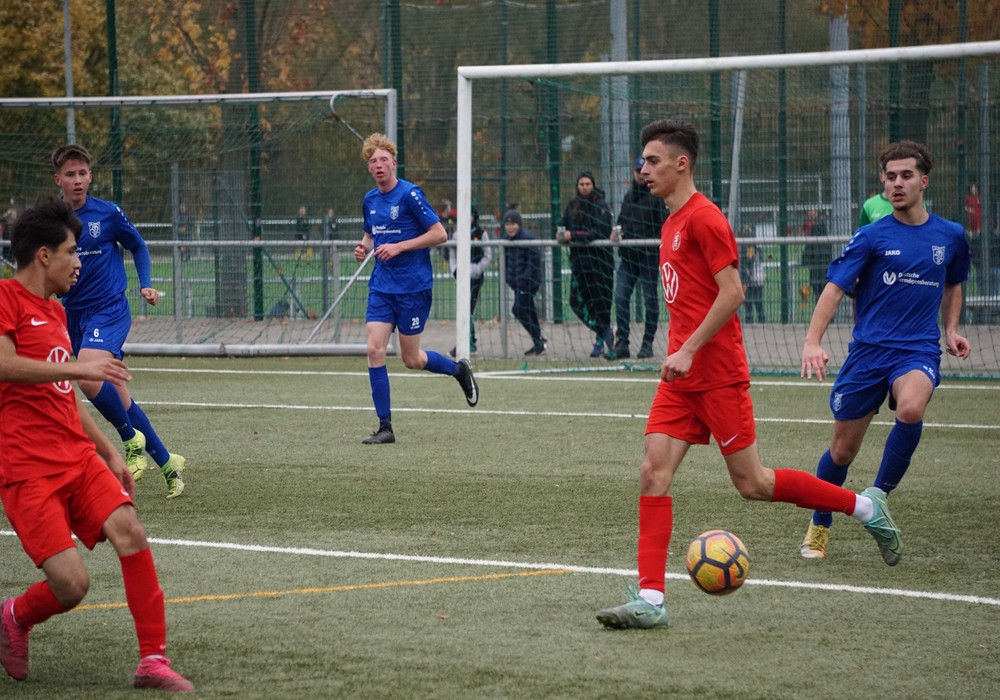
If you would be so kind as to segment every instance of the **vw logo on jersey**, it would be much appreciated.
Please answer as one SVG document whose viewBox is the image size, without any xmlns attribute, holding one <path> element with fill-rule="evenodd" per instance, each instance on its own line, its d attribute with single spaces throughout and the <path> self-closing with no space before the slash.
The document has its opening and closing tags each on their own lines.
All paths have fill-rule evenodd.
<svg viewBox="0 0 1000 700">
<path fill-rule="evenodd" d="M 390 219 L 394 220 L 398 219 L 399 215 L 399 206 L 395 205 L 390 207 Z"/>
<path fill-rule="evenodd" d="M 896 273 L 891 271 L 887 271 L 883 273 L 883 281 L 886 285 L 891 286 L 896 282 L 897 278 Z"/>
<path fill-rule="evenodd" d="M 50 350 L 47 359 L 48 362 L 59 363 L 65 363 L 70 362 L 69 353 L 64 347 L 55 347 Z M 52 382 L 58 392 L 65 394 L 71 393 L 73 389 L 72 383 L 69 379 L 57 382 Z"/>
<path fill-rule="evenodd" d="M 933 261 L 937 266 L 943 263 L 945 256 L 945 246 L 932 246 Z"/>
<path fill-rule="evenodd" d="M 677 251 L 681 244 L 681 232 L 677 231 L 674 236 L 672 243 L 672 250 Z"/>
<path fill-rule="evenodd" d="M 677 273 L 669 263 L 665 263 L 661 268 L 661 273 L 664 295 L 665 300 L 667 304 L 671 304 L 676 300 L 678 291 L 679 281 Z"/>
<path fill-rule="evenodd" d="M 88 231 L 90 235 L 94 238 L 99 238 L 101 234 L 101 226 L 99 221 L 95 222 L 88 222 Z"/>
</svg>

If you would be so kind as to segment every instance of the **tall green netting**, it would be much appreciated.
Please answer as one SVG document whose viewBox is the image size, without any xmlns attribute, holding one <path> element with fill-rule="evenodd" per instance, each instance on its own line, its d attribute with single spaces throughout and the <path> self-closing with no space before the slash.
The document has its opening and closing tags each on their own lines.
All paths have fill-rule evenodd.
<svg viewBox="0 0 1000 700">
<path fill-rule="evenodd" d="M 983 218 L 964 321 L 976 349 L 975 360 L 948 371 L 996 372 L 994 268 L 998 223 L 997 64 L 993 56 L 966 59 L 844 66 L 675 75 L 479 81 L 474 90 L 473 200 L 495 245 L 498 216 L 515 202 L 543 249 L 546 276 L 537 301 L 550 347 L 545 359 L 609 367 L 588 357 L 595 339 L 570 308 L 570 250 L 554 241 L 555 228 L 581 171 L 592 172 L 617 217 L 644 122 L 664 116 L 690 117 L 703 135 L 697 184 L 729 213 L 738 235 L 762 240 L 764 323 L 747 324 L 748 345 L 755 368 L 794 372 L 803 328 L 811 309 L 800 231 L 810 209 L 824 215 L 831 252 L 847 238 L 863 198 L 877 189 L 875 157 L 889 139 L 911 137 L 926 141 L 937 161 L 928 200 L 937 213 L 968 223 L 963 204 L 970 185 L 978 186 Z M 401 175 L 420 184 L 435 207 L 456 199 L 456 87 L 458 66 L 724 57 L 972 42 L 993 39 L 1000 0 L 966 3 L 866 0 L 708 0 L 696 3 L 650 0 L 315 0 L 116 3 L 117 46 L 108 45 L 102 1 L 70 2 L 75 95 L 107 94 L 109 56 L 116 58 L 118 94 L 151 96 L 396 88 Z M 340 102 L 336 117 L 319 97 L 291 102 L 74 108 L 75 138 L 96 153 L 94 195 L 117 200 L 152 244 L 157 287 L 167 294 L 155 309 L 134 300 L 135 342 L 158 344 L 297 344 L 308 336 L 339 294 L 344 295 L 314 343 L 362 343 L 365 270 L 351 289 L 343 290 L 358 268 L 349 252 L 357 238 L 359 201 L 371 183 L 358 153 L 358 135 L 388 130 L 381 104 L 365 100 Z M 0 197 L 12 213 L 53 188 L 47 155 L 68 138 L 67 108 L 9 107 L 0 103 Z M 65 96 L 61 17 L 40 6 L 0 8 L 6 30 L 0 65 L 0 98 Z M 526 335 L 512 318 L 502 279 L 504 255 L 495 255 L 475 312 L 479 356 L 521 363 Z M 428 341 L 445 350 L 455 345 L 455 285 L 443 251 L 434 257 L 438 279 Z M 632 304 L 633 338 L 642 326 L 642 305 L 637 297 Z M 663 352 L 668 317 L 662 308 L 656 350 Z M 849 328 L 849 308 L 839 323 Z"/>
</svg>

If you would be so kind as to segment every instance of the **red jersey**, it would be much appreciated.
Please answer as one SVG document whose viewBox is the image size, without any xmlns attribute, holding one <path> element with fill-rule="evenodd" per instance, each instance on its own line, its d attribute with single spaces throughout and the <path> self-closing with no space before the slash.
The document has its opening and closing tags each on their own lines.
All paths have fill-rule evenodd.
<svg viewBox="0 0 1000 700">
<path fill-rule="evenodd" d="M 63 381 L 44 385 L 0 382 L 0 484 L 8 484 L 65 471 L 68 464 L 80 464 L 89 452 L 96 454 L 95 447 L 83 430 L 72 381 Z M 43 299 L 29 291 L 16 279 L 0 281 L 0 335 L 11 335 L 19 357 L 49 362 L 69 362 L 71 357 L 69 337 L 66 328 L 66 316 L 62 305 L 53 299 Z"/>
<path fill-rule="evenodd" d="M 719 291 L 713 276 L 729 265 L 738 266 L 738 251 L 733 231 L 721 211 L 702 194 L 696 192 L 678 211 L 672 212 L 662 227 L 660 251 L 660 269 L 665 299 L 669 311 L 668 354 L 676 352 L 704 320 Z M 690 370 L 684 378 L 675 380 L 673 384 L 678 391 L 700 391 L 749 381 L 749 368 L 739 319 L 736 314 L 694 355 Z"/>
</svg>

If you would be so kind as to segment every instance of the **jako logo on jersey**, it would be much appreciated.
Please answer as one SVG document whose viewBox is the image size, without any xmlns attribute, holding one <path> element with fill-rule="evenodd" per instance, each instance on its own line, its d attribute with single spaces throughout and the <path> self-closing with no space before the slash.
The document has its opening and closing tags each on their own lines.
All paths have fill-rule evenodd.
<svg viewBox="0 0 1000 700">
<path fill-rule="evenodd" d="M 891 271 L 887 271 L 883 273 L 883 280 L 885 284 L 890 286 L 894 284 L 897 278 L 896 273 Z"/>
<path fill-rule="evenodd" d="M 100 222 L 88 222 L 88 231 L 92 237 L 96 238 L 100 237 L 101 231 L 101 227 Z"/>
<path fill-rule="evenodd" d="M 58 363 L 65 363 L 70 362 L 69 353 L 64 347 L 55 347 L 50 350 L 47 358 L 47 362 Z M 66 394 L 73 392 L 72 382 L 68 380 L 63 381 L 53 382 L 53 386 L 61 393 Z"/>
<path fill-rule="evenodd" d="M 679 280 L 676 272 L 669 263 L 665 263 L 661 268 L 661 274 L 664 294 L 664 298 L 667 304 L 671 304 L 675 301 L 677 297 Z"/>
<path fill-rule="evenodd" d="M 943 263 L 945 256 L 945 247 L 941 246 L 932 246 L 933 261 L 937 266 Z"/>
<path fill-rule="evenodd" d="M 672 250 L 677 251 L 681 244 L 681 232 L 677 231 L 673 239 L 672 244 Z"/>
<path fill-rule="evenodd" d="M 901 255 L 901 251 L 897 249 L 893 249 L 895 250 L 885 250 L 884 256 L 897 256 Z"/>
<path fill-rule="evenodd" d="M 394 220 L 398 219 L 399 215 L 399 206 L 390 206 L 390 219 Z"/>
</svg>

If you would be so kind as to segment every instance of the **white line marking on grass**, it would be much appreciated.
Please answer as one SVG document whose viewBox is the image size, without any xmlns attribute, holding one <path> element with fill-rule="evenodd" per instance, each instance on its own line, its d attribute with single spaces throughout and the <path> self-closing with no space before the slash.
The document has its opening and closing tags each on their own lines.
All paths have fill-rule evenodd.
<svg viewBox="0 0 1000 700">
<path fill-rule="evenodd" d="M 478 559 L 316 549 L 310 548 L 282 547 L 233 543 L 156 538 L 147 538 L 152 544 L 252 552 L 340 558 L 496 567 L 535 570 L 555 570 L 604 575 L 637 576 L 638 570 L 570 565 L 555 563 L 536 563 Z M 831 584 L 749 578 L 744 584 L 877 595 L 884 595 L 985 605 L 1000 606 L 1000 599 L 987 597 L 890 588 L 865 587 L 846 584 Z M 685 574 L 667 573 L 669 579 L 684 580 L 688 578 Z M 16 537 L 16 532 L 0 530 L 0 535 Z"/>
<path fill-rule="evenodd" d="M 622 371 L 611 368 L 549 369 L 477 371 L 475 377 L 480 378 L 532 381 L 598 382 L 659 383 L 659 378 L 655 376 L 625 377 L 619 376 Z M 335 376 L 368 378 L 368 372 L 344 371 L 290 370 L 248 370 L 185 368 L 155 368 L 129 367 L 132 373 L 140 372 L 194 374 L 307 376 Z M 763 386 L 805 388 L 819 388 L 828 391 L 832 383 L 805 379 L 791 380 L 763 380 L 751 378 L 752 386 Z M 946 383 L 936 388 L 935 391 L 951 390 L 1000 391 L 1000 384 L 962 384 Z M 399 370 L 389 374 L 394 378 L 430 379 L 441 376 L 426 372 Z M 594 376 L 597 372 L 614 374 L 616 376 Z"/>
</svg>

